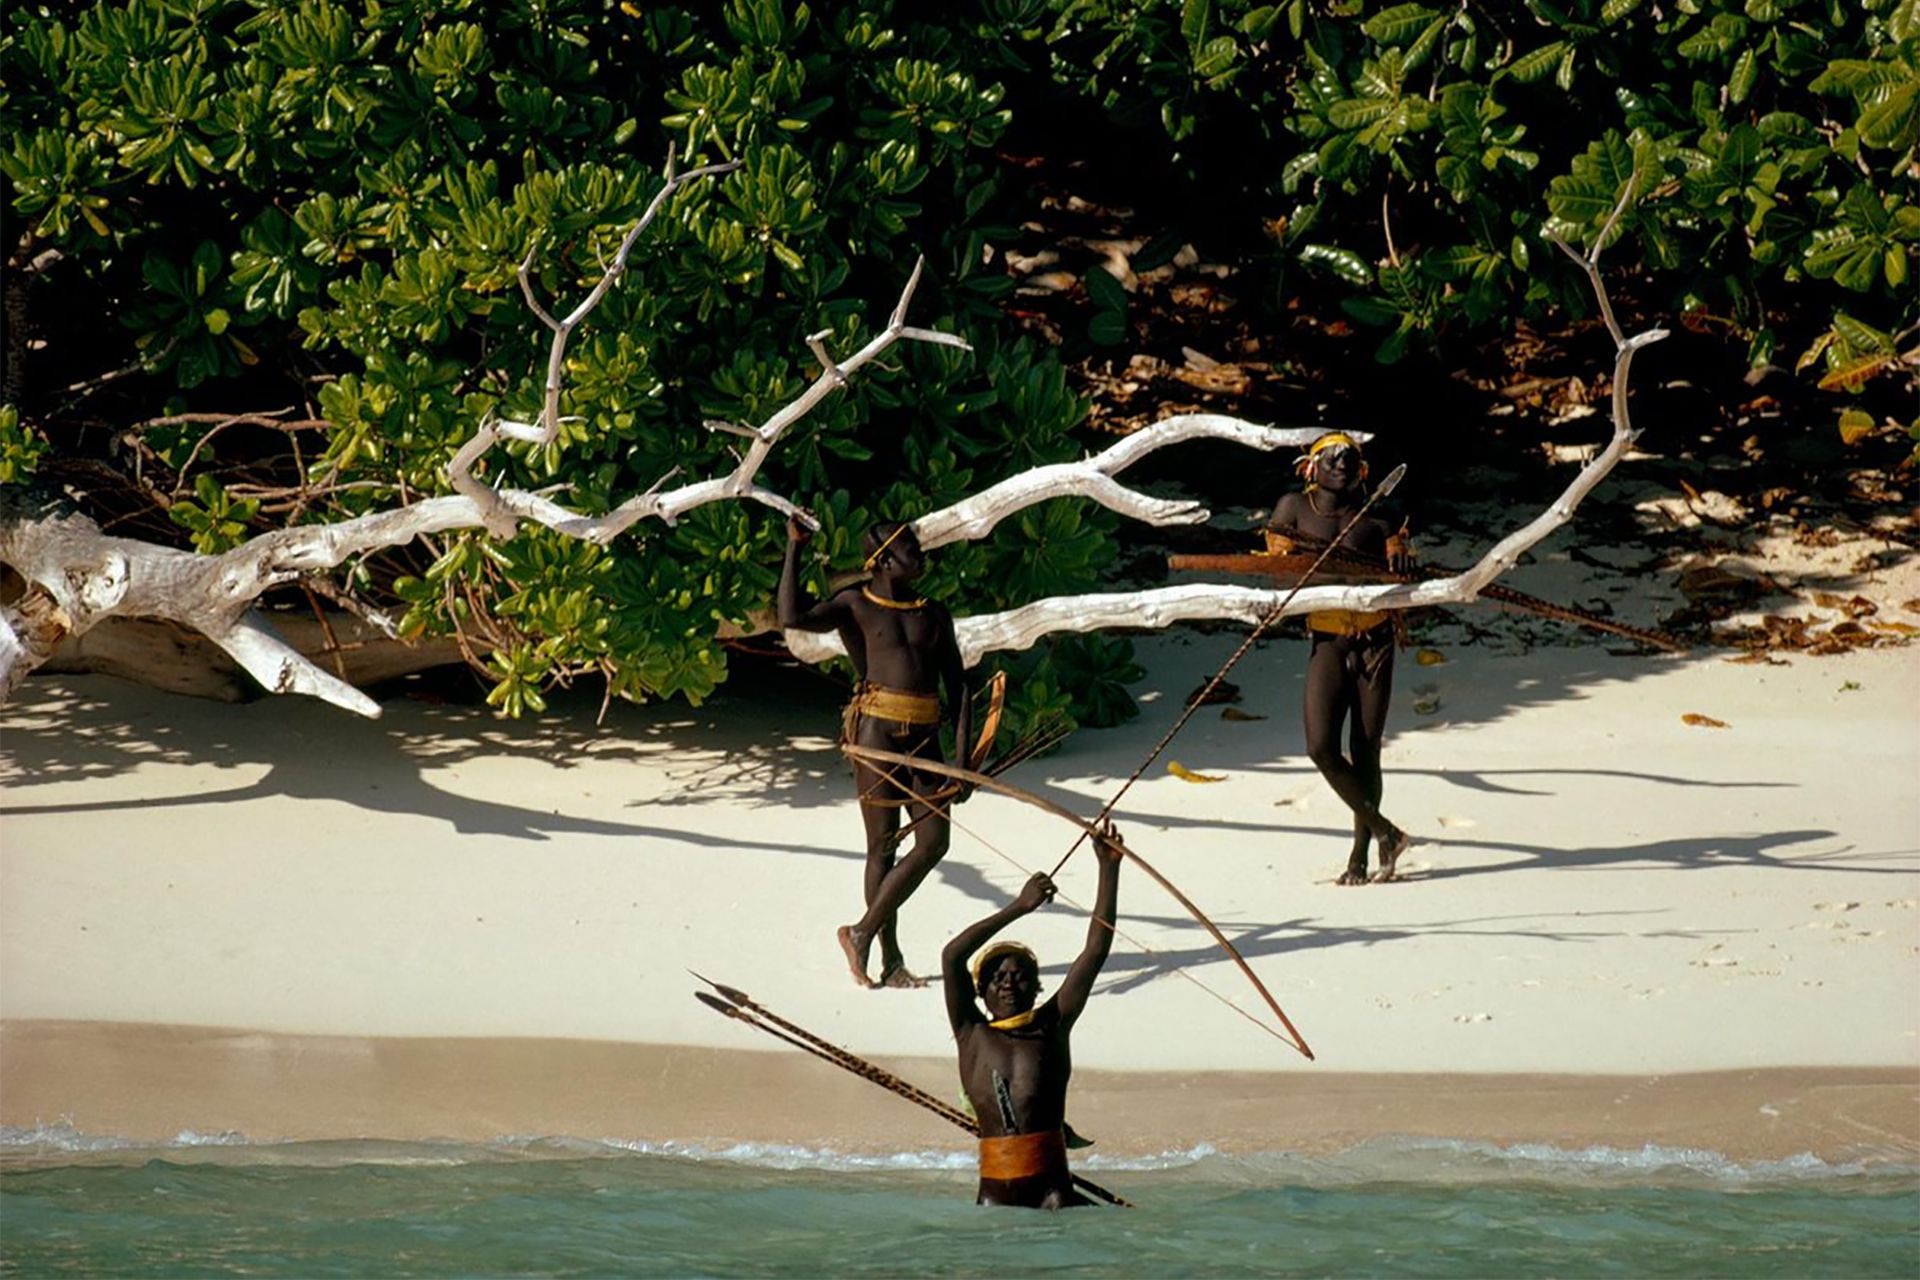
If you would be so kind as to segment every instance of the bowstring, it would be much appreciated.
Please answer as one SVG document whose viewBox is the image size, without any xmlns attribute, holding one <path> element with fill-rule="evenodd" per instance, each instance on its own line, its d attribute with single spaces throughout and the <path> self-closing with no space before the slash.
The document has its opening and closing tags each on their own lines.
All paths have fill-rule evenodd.
<svg viewBox="0 0 1920 1280">
<path fill-rule="evenodd" d="M 1079 901 L 1060 891 L 1056 885 L 1056 898 L 1083 912 L 1106 928 L 1118 938 L 1163 963 L 1163 971 L 1185 979 L 1220 1003 L 1274 1037 L 1292 1045 L 1293 1041 L 1230 998 L 1204 983 L 1184 968 L 1166 964 L 1159 952 L 1119 928 L 1116 922 L 1103 919 Z M 1001 849 L 977 830 L 955 819 L 950 806 L 947 811 L 948 824 L 962 831 L 1018 871 L 1030 874 L 1026 865 Z M 865 761 L 869 768 L 878 768 L 888 781 L 917 802 L 926 805 L 930 802 L 914 788 L 901 781 L 897 774 L 901 766 Z"/>
</svg>

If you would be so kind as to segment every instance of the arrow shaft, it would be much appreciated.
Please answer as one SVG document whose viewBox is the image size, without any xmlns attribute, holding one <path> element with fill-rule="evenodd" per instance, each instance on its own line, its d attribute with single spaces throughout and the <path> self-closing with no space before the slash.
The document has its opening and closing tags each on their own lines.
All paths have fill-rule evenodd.
<svg viewBox="0 0 1920 1280">
<path fill-rule="evenodd" d="M 827 1042 L 744 997 L 743 993 L 732 992 L 738 1002 L 730 1004 L 701 992 L 695 994 L 712 1009 L 883 1087 L 919 1105 L 978 1138 L 978 1123 L 957 1109 L 846 1050 Z M 1074 1185 L 1113 1205 L 1133 1208 L 1130 1202 L 1078 1174 L 1069 1173 Z M 781 1030 L 788 1027 L 794 1034 Z"/>
</svg>

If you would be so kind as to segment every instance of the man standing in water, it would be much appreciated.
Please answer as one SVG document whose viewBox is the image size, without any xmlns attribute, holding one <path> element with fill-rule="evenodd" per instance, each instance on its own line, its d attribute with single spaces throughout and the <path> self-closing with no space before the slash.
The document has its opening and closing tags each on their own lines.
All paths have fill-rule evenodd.
<svg viewBox="0 0 1920 1280">
<path fill-rule="evenodd" d="M 788 542 L 778 594 L 778 619 L 781 627 L 814 632 L 837 631 L 860 679 L 843 721 L 842 742 L 942 761 L 940 688 L 944 685 L 959 751 L 970 738 L 971 705 L 950 612 L 910 587 L 924 567 L 923 553 L 911 525 L 888 521 L 874 523 L 864 538 L 866 581 L 843 589 L 824 601 L 809 602 L 799 580 L 799 552 L 811 533 L 799 520 L 788 520 Z M 919 987 L 927 984 L 907 969 L 896 936 L 896 912 L 948 850 L 951 835 L 945 802 L 966 798 L 937 776 L 855 762 L 853 770 L 866 837 L 865 913 L 858 922 L 838 928 L 837 937 L 855 981 L 864 986 Z M 902 811 L 912 820 L 915 839 L 912 853 L 896 862 Z M 881 974 L 877 982 L 866 976 L 870 952 L 876 938 L 881 946 Z"/>
<path fill-rule="evenodd" d="M 1306 615 L 1311 644 L 1304 694 L 1305 745 L 1315 766 L 1353 813 L 1354 838 L 1347 867 L 1336 883 L 1346 885 L 1367 884 L 1370 843 L 1379 841 L 1379 870 L 1370 878 L 1374 884 L 1394 880 L 1397 863 L 1412 839 L 1379 811 L 1384 788 L 1380 759 L 1391 690 L 1396 630 L 1388 613 L 1329 610 Z M 1338 539 L 1342 547 L 1386 562 L 1397 571 L 1410 567 L 1411 556 L 1401 536 L 1372 515 L 1358 517 L 1366 500 L 1367 467 L 1357 443 L 1342 433 L 1330 433 L 1317 439 L 1297 466 L 1307 482 L 1303 491 L 1282 495 L 1267 524 L 1269 551 L 1288 552 L 1296 536 L 1316 550 Z M 1342 730 L 1347 729 L 1347 752 L 1342 754 Z"/>
<path fill-rule="evenodd" d="M 977 1203 L 1055 1209 L 1092 1203 L 1074 1189 L 1065 1153 L 1065 1098 L 1072 1067 L 1069 1037 L 1111 948 L 1122 847 L 1110 823 L 1093 840 L 1100 863 L 1098 889 L 1085 945 L 1055 995 L 1036 1009 L 1040 970 L 1035 955 L 1019 942 L 1003 941 L 981 951 L 969 972 L 967 959 L 1007 925 L 1053 899 L 1057 889 L 1047 874 L 1036 873 L 1009 906 L 959 932 L 941 953 L 946 1003 L 957 1044 L 960 1077 L 979 1124 L 981 1164 Z M 983 1016 L 975 995 L 987 1006 Z"/>
</svg>

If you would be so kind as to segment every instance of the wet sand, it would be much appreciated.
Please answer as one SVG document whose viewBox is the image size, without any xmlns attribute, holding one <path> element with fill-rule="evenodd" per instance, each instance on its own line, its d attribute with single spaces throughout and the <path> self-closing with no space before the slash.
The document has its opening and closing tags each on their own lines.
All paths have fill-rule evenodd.
<svg viewBox="0 0 1920 1280">
<path fill-rule="evenodd" d="M 735 1143 L 788 1144 L 850 1153 L 968 1149 L 971 1141 L 956 1126 L 843 1071 L 800 1053 L 536 1039 L 409 1039 L 271 1035 L 255 1032 L 116 1024 L 10 1022 L 0 1036 L 0 1123 L 23 1131 L 59 1125 L 156 1144 L 190 1134 L 243 1136 L 250 1144 L 363 1138 L 481 1143 L 508 1137 L 554 1136 L 717 1149 Z M 1920 1073 L 1903 1069 L 1771 1069 L 1639 1077 L 1614 1075 L 1339 1073 L 1307 1067 L 1289 1072 L 1076 1072 L 1071 1118 L 1105 1156 L 1142 1156 L 1209 1145 L 1225 1152 L 1329 1153 L 1382 1137 L 1477 1140 L 1498 1145 L 1542 1143 L 1569 1149 L 1654 1146 L 1713 1150 L 1740 1161 L 1778 1160 L 1808 1152 L 1828 1162 L 1920 1162 Z M 931 1058 L 887 1058 L 878 1064 L 941 1098 L 958 1098 L 952 1062 Z"/>
</svg>

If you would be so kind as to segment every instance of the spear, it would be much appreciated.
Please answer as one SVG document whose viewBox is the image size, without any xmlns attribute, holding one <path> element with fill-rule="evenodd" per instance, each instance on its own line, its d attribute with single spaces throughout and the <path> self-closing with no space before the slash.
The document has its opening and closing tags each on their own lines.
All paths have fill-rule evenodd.
<svg viewBox="0 0 1920 1280">
<path fill-rule="evenodd" d="M 1503 584 L 1491 583 L 1480 590 L 1479 597 L 1509 607 L 1572 624 L 1619 635 L 1674 652 L 1688 652 L 1687 643 L 1663 632 L 1630 626 L 1572 606 L 1563 605 L 1518 591 Z M 1169 569 L 1178 570 L 1243 573 L 1275 578 L 1287 577 L 1307 556 L 1266 553 L 1205 553 L 1169 555 Z M 1385 560 L 1341 547 L 1331 557 L 1332 567 L 1350 578 L 1359 577 L 1382 582 L 1417 583 L 1451 576 L 1460 571 L 1437 565 L 1425 565 L 1419 573 L 1394 570 Z M 1331 546 L 1299 534 L 1289 534 L 1291 540 L 1309 548 Z"/>
<path fill-rule="evenodd" d="M 1056 877 L 1064 864 L 1088 837 L 1086 832 L 1108 817 L 1121 799 L 1210 696 L 1228 673 L 1251 648 L 1271 624 L 1282 617 L 1286 608 L 1311 579 L 1347 534 L 1376 502 L 1390 494 L 1405 476 L 1406 463 L 1396 467 L 1367 498 L 1361 507 L 1311 564 L 1284 598 L 1262 616 L 1240 645 L 1185 708 L 1182 714 L 1057 863 L 1051 874 Z"/>
<path fill-rule="evenodd" d="M 979 1134 L 978 1123 L 957 1108 L 844 1049 L 818 1037 L 759 1005 L 743 992 L 696 974 L 692 975 L 716 989 L 720 996 L 698 991 L 693 993 L 703 1004 L 729 1018 L 739 1021 L 874 1083 L 935 1113 L 977 1138 Z M 1070 1174 L 1073 1185 L 1108 1203 L 1123 1207 L 1134 1207 L 1130 1202 L 1078 1174 Z"/>
</svg>

